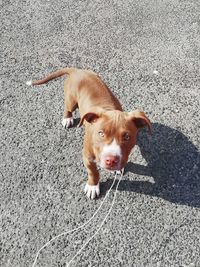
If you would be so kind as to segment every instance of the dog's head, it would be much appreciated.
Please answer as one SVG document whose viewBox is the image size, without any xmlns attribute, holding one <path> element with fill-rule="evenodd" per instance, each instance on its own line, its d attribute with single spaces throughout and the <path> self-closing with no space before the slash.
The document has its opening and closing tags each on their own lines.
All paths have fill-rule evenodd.
<svg viewBox="0 0 200 267">
<path fill-rule="evenodd" d="M 116 110 L 111 111 L 97 112 L 90 112 L 86 114 L 81 118 L 80 125 L 82 125 L 84 121 L 86 121 L 86 125 L 89 131 L 89 138 L 88 142 L 92 145 L 93 149 L 94 157 L 101 167 L 110 170 L 121 170 L 127 163 L 129 154 L 136 143 L 137 134 L 140 129 L 147 126 L 151 133 L 151 125 L 150 121 L 146 115 L 142 112 L 137 110 L 132 112 L 124 112 Z"/>
</svg>

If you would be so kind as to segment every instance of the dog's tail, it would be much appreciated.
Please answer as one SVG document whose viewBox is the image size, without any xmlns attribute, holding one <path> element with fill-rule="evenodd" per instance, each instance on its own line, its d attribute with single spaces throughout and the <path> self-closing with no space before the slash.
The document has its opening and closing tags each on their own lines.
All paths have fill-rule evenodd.
<svg viewBox="0 0 200 267">
<path fill-rule="evenodd" d="M 39 80 L 35 80 L 33 81 L 31 80 L 26 82 L 27 85 L 30 86 L 39 85 L 49 82 L 49 81 L 62 76 L 66 74 L 70 74 L 69 75 L 77 69 L 74 68 L 63 68 L 63 69 L 56 71 L 50 74 L 44 78 Z"/>
</svg>

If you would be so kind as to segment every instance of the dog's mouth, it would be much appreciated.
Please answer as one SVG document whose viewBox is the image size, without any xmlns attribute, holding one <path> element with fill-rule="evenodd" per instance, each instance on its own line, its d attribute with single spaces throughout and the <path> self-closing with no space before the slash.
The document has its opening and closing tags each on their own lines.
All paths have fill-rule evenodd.
<svg viewBox="0 0 200 267">
<path fill-rule="evenodd" d="M 108 167 L 104 166 L 103 168 L 109 171 L 119 171 L 123 168 L 118 166 Z"/>
</svg>

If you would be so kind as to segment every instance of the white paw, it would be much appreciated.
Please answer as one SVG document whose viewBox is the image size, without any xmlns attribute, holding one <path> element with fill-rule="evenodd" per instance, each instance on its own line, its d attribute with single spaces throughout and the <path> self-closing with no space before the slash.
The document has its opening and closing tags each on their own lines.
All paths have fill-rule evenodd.
<svg viewBox="0 0 200 267">
<path fill-rule="evenodd" d="M 73 126 L 74 122 L 73 117 L 69 117 L 71 118 L 64 118 L 63 117 L 62 124 L 64 128 L 70 128 L 68 127 Z"/>
<path fill-rule="evenodd" d="M 85 187 L 84 191 L 88 198 L 93 199 L 94 199 L 100 195 L 100 186 L 99 182 L 97 185 L 89 185 L 88 182 L 85 186 Z"/>
</svg>

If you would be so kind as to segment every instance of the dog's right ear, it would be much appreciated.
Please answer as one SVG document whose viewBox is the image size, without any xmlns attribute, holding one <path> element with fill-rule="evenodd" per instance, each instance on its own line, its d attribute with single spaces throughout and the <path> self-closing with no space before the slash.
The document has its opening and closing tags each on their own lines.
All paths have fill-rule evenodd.
<svg viewBox="0 0 200 267">
<path fill-rule="evenodd" d="M 150 134 L 152 134 L 152 128 L 151 123 L 149 119 L 145 114 L 144 112 L 138 110 L 134 110 L 136 111 L 129 112 L 129 116 L 131 119 L 135 124 L 138 129 L 138 130 L 146 126 L 147 126 Z"/>
<path fill-rule="evenodd" d="M 84 120 L 85 120 L 90 123 L 95 123 L 96 121 L 100 116 L 97 114 L 92 112 L 88 112 L 90 113 L 87 113 L 82 117 L 78 126 L 79 127 L 83 124 Z"/>
</svg>

